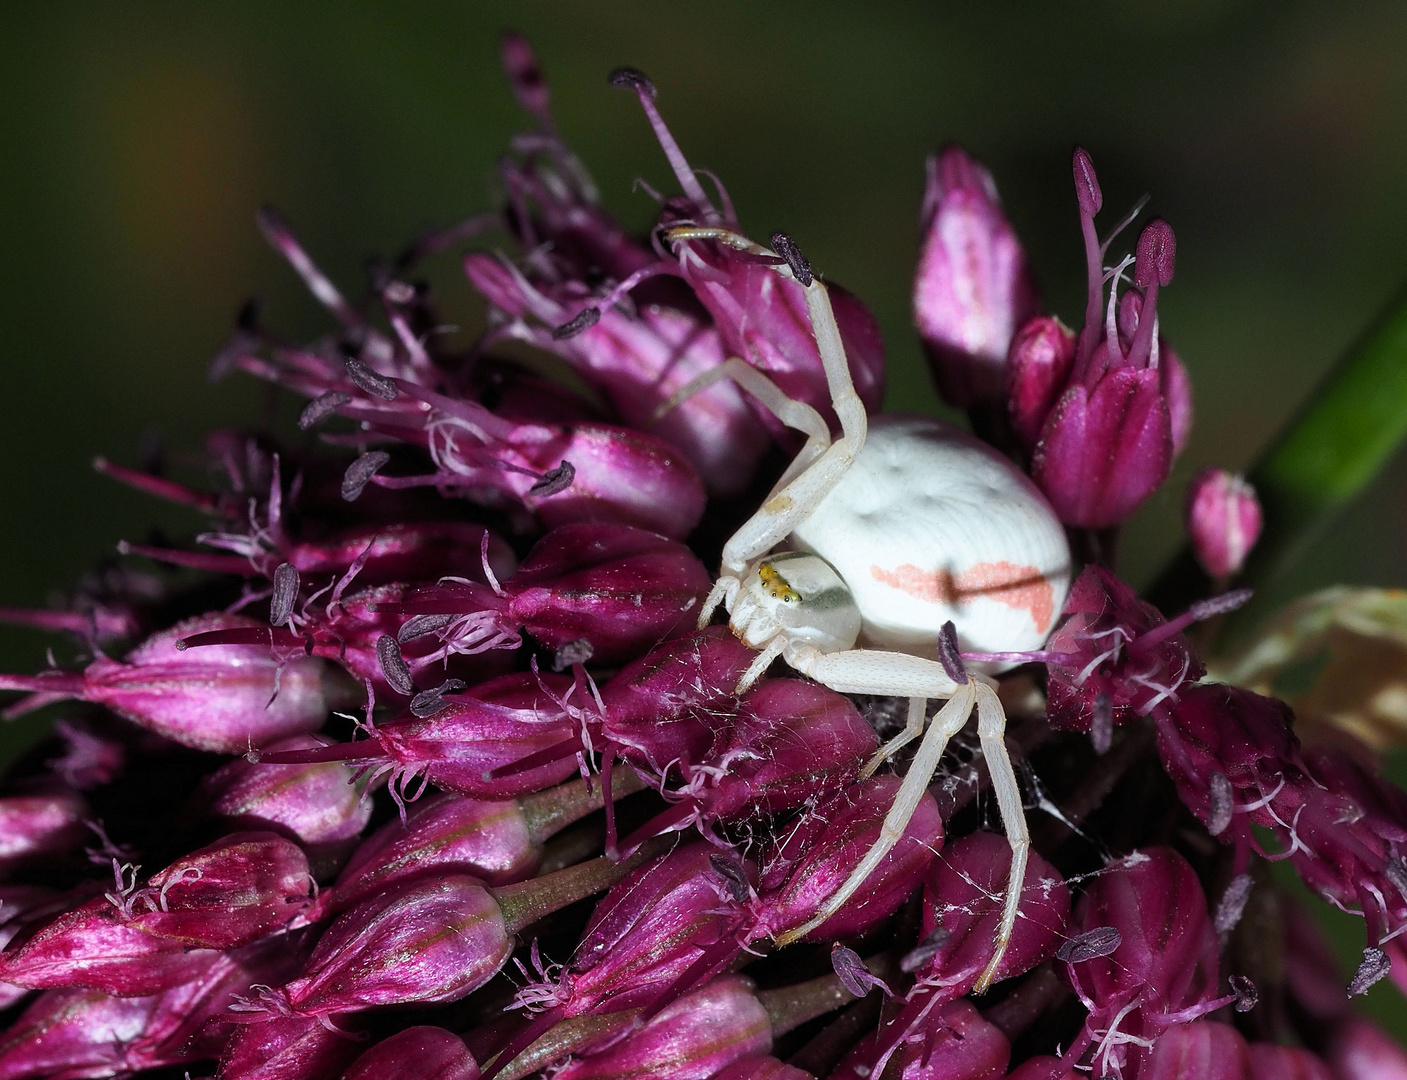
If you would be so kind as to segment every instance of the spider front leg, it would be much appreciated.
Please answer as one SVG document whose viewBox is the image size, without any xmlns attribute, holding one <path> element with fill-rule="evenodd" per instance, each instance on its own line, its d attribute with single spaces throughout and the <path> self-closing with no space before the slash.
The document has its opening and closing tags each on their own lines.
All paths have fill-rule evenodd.
<svg viewBox="0 0 1407 1080">
<path fill-rule="evenodd" d="M 991 779 L 1000 814 L 1012 851 L 1012 861 L 1002 914 L 992 956 L 973 989 L 978 993 L 985 992 L 995 977 L 1011 938 L 1017 917 L 1028 857 L 1030 842 L 1020 791 L 1004 740 L 1005 713 L 994 688 L 983 683 L 977 691 L 978 728 L 980 741 Z"/>
</svg>

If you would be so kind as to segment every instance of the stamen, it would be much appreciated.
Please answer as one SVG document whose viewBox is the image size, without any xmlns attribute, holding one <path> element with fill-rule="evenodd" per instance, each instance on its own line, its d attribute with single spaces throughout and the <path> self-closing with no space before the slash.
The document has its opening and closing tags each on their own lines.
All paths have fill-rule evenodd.
<svg viewBox="0 0 1407 1080">
<path fill-rule="evenodd" d="M 594 649 L 591 642 L 585 638 L 579 638 L 569 642 L 557 649 L 554 658 L 554 671 L 561 672 L 574 665 L 586 663 L 593 657 Z"/>
<path fill-rule="evenodd" d="M 1093 703 L 1093 711 L 1090 736 L 1096 753 L 1102 755 L 1108 752 L 1112 744 L 1113 714 L 1112 701 L 1108 694 L 1101 692 L 1096 694 Z"/>
<path fill-rule="evenodd" d="M 442 696 L 448 693 L 457 693 L 467 688 L 467 683 L 458 679 L 447 679 L 437 687 L 420 692 L 412 700 L 409 707 L 411 714 L 420 719 L 425 719 L 438 713 L 450 705 Z"/>
<path fill-rule="evenodd" d="M 411 696 L 416 693 L 410 670 L 395 639 L 384 634 L 379 637 L 376 647 L 379 664 L 388 684 L 399 693 L 405 696 Z"/>
<path fill-rule="evenodd" d="M 730 896 L 738 903 L 745 903 L 749 898 L 751 890 L 743 868 L 735 859 L 722 854 L 714 853 L 709 856 L 709 866 L 722 880 Z"/>
<path fill-rule="evenodd" d="M 693 202 L 703 216 L 711 221 L 717 219 L 718 215 L 706 195 L 695 174 L 663 120 L 654 102 L 657 94 L 654 84 L 642 73 L 633 69 L 623 68 L 611 74 L 609 81 L 612 86 L 634 90 L 661 146 L 687 198 Z"/>
<path fill-rule="evenodd" d="M 341 391 L 332 390 L 324 393 L 308 404 L 301 412 L 298 419 L 299 428 L 306 431 L 312 428 L 352 400 L 351 396 Z"/>
<path fill-rule="evenodd" d="M 560 493 L 570 487 L 574 479 L 575 473 L 575 468 L 569 461 L 563 460 L 558 467 L 547 472 L 529 490 L 528 494 L 535 497 L 544 498 Z"/>
<path fill-rule="evenodd" d="M 938 657 L 948 677 L 958 685 L 964 685 L 970 680 L 958 645 L 955 624 L 950 620 L 941 627 L 937 645 Z"/>
<path fill-rule="evenodd" d="M 1234 809 L 1233 792 L 1228 778 L 1222 772 L 1213 772 L 1209 780 L 1209 813 L 1207 825 L 1208 831 L 1212 836 L 1218 836 L 1230 826 Z"/>
<path fill-rule="evenodd" d="M 1219 935 L 1229 934 L 1239 922 L 1243 914 L 1254 884 L 1252 876 L 1247 872 L 1233 878 L 1223 893 L 1214 915 L 1214 927 Z"/>
<path fill-rule="evenodd" d="M 566 323 L 556 327 L 551 332 L 552 339 L 559 341 L 569 339 L 596 325 L 601 317 L 601 311 L 596 307 L 589 307 L 584 309 Z"/>
<path fill-rule="evenodd" d="M 1236 996 L 1234 1011 L 1238 1013 L 1246 1013 L 1255 1008 L 1259 1000 L 1258 990 L 1252 980 L 1243 975 L 1235 974 L 1229 976 L 1228 981 L 1233 992 Z"/>
<path fill-rule="evenodd" d="M 1389 974 L 1392 965 L 1388 956 L 1382 949 L 1370 946 L 1365 948 L 1362 961 L 1349 985 L 1347 992 L 1350 997 L 1357 996 L 1365 993 L 1374 985 Z"/>
<path fill-rule="evenodd" d="M 453 614 L 424 614 L 415 616 L 405 622 L 398 631 L 396 637 L 397 642 L 402 645 L 414 639 L 428 635 L 442 629 L 458 617 Z"/>
<path fill-rule="evenodd" d="M 348 378 L 359 388 L 371 395 L 386 401 L 394 400 L 400 393 L 394 381 L 378 374 L 362 362 L 354 358 L 350 358 L 345 361 L 345 368 Z"/>
<path fill-rule="evenodd" d="M 344 475 L 341 486 L 341 496 L 345 501 L 352 502 L 358 498 L 371 480 L 390 460 L 391 455 L 385 451 L 372 451 L 362 455 L 349 465 Z"/>
<path fill-rule="evenodd" d="M 1121 944 L 1122 938 L 1118 928 L 1111 926 L 1107 926 L 1094 929 L 1065 941 L 1056 952 L 1057 958 L 1069 964 L 1081 963 L 1111 955 Z"/>
<path fill-rule="evenodd" d="M 805 287 L 812 285 L 814 277 L 809 263 L 790 236 L 784 233 L 778 232 L 771 235 L 771 245 L 786 261 L 798 283 Z"/>
<path fill-rule="evenodd" d="M 831 958 L 832 966 L 843 987 L 848 993 L 857 998 L 863 998 L 876 986 L 881 988 L 888 994 L 889 990 L 885 983 L 871 973 L 859 955 L 853 950 L 836 942 L 832 947 Z"/>
<path fill-rule="evenodd" d="M 300 583 L 298 571 L 287 561 L 278 566 L 273 575 L 273 587 L 270 608 L 270 625 L 275 627 L 290 623 L 297 598 Z"/>
</svg>

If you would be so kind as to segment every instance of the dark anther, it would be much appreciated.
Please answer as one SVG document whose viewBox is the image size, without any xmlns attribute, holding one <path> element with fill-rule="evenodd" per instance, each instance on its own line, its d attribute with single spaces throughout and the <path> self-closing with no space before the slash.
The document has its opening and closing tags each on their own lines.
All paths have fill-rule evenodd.
<svg viewBox="0 0 1407 1080">
<path fill-rule="evenodd" d="M 351 397 L 344 392 L 334 390 L 325 392 L 305 406 L 298 417 L 298 425 L 302 431 L 313 427 L 351 401 Z"/>
<path fill-rule="evenodd" d="M 657 92 L 655 86 L 649 78 L 637 70 L 629 68 L 620 68 L 610 74 L 609 79 L 610 86 L 634 90 L 638 92 L 642 92 L 651 99 L 655 98 Z"/>
<path fill-rule="evenodd" d="M 599 308 L 589 307 L 584 309 L 567 322 L 554 328 L 551 332 L 553 340 L 564 340 L 572 338 L 597 324 L 602 316 Z"/>
<path fill-rule="evenodd" d="M 543 498 L 560 493 L 570 487 L 574 479 L 575 473 L 575 467 L 569 462 L 564 460 L 555 468 L 544 474 L 529 490 L 528 494 L 536 497 Z"/>
<path fill-rule="evenodd" d="M 735 860 L 727 856 L 715 853 L 709 856 L 710 868 L 721 878 L 731 897 L 738 903 L 746 902 L 750 894 L 750 887 L 743 867 Z"/>
<path fill-rule="evenodd" d="M 450 703 L 444 700 L 444 694 L 455 693 L 466 689 L 467 685 L 462 679 L 448 679 L 437 687 L 420 692 L 413 697 L 409 707 L 410 711 L 416 718 L 425 719 L 448 707 Z"/>
<path fill-rule="evenodd" d="M 779 232 L 772 235 L 771 242 L 774 249 L 785 259 L 795 278 L 801 285 L 809 287 L 815 281 L 810 265 L 795 243 L 787 234 Z"/>
<path fill-rule="evenodd" d="M 1348 987 L 1348 995 L 1351 997 L 1363 994 L 1380 980 L 1388 975 L 1391 967 L 1391 962 L 1384 950 L 1372 946 L 1365 948 L 1361 963 Z"/>
<path fill-rule="evenodd" d="M 421 637 L 442 629 L 457 617 L 452 614 L 423 614 L 414 616 L 405 622 L 397 632 L 396 639 L 399 644 L 403 644 L 416 638 Z"/>
<path fill-rule="evenodd" d="M 964 685 L 970 680 L 961 656 L 954 623 L 950 620 L 942 626 L 938 640 L 938 657 L 948 677 L 959 685 Z"/>
<path fill-rule="evenodd" d="M 298 594 L 300 581 L 297 569 L 287 561 L 278 566 L 273 575 L 273 585 L 269 620 L 271 626 L 280 626 L 290 621 Z"/>
<path fill-rule="evenodd" d="M 865 997 L 875 986 L 885 987 L 883 983 L 870 972 L 857 952 L 836 942 L 832 947 L 831 958 L 832 966 L 843 987 L 848 993 L 857 998 Z"/>
<path fill-rule="evenodd" d="M 377 374 L 358 359 L 347 359 L 345 365 L 347 376 L 358 388 L 371 395 L 387 401 L 394 400 L 400 392 L 392 380 Z"/>
<path fill-rule="evenodd" d="M 1243 873 L 1233 878 L 1224 891 L 1218 904 L 1214 917 L 1214 927 L 1218 934 L 1228 934 L 1236 927 L 1242 916 L 1253 887 L 1253 878 L 1249 873 Z"/>
<path fill-rule="evenodd" d="M 1233 1006 L 1236 1013 L 1246 1013 L 1253 1009 L 1259 1003 L 1258 991 L 1252 980 L 1243 975 L 1235 974 L 1229 976 L 1228 982 L 1237 999 Z"/>
<path fill-rule="evenodd" d="M 398 693 L 407 696 L 413 695 L 415 691 L 410 669 L 403 657 L 400 648 L 395 639 L 383 633 L 378 639 L 376 649 L 380 666 L 389 686 Z"/>
<path fill-rule="evenodd" d="M 1195 621 L 1199 621 L 1231 612 L 1244 605 L 1252 597 L 1253 589 L 1243 588 L 1230 591 L 1195 603 L 1190 606 L 1189 611 Z"/>
<path fill-rule="evenodd" d="M 571 641 L 558 648 L 555 655 L 553 667 L 554 671 L 561 672 L 577 664 L 583 664 L 589 661 L 595 652 L 591 642 L 585 638 L 579 638 Z"/>
<path fill-rule="evenodd" d="M 1080 963 L 1111 955 L 1121 943 L 1121 935 L 1117 928 L 1110 926 L 1094 929 L 1065 941 L 1056 952 L 1057 958 L 1071 964 Z"/>
<path fill-rule="evenodd" d="M 1230 783 L 1226 776 L 1219 772 L 1213 772 L 1209 781 L 1209 809 L 1207 825 L 1208 832 L 1213 836 L 1218 836 L 1228 828 L 1231 822 L 1234 810 L 1234 797 Z"/>
<path fill-rule="evenodd" d="M 390 460 L 390 454 L 385 451 L 372 451 L 362 455 L 350 464 L 344 474 L 341 487 L 341 496 L 346 501 L 351 502 L 356 500 L 370 481 Z"/>
<path fill-rule="evenodd" d="M 382 294 L 386 301 L 394 305 L 406 305 L 412 303 L 417 295 L 415 287 L 408 283 L 397 279 L 391 279 L 386 282 L 381 290 Z"/>
</svg>

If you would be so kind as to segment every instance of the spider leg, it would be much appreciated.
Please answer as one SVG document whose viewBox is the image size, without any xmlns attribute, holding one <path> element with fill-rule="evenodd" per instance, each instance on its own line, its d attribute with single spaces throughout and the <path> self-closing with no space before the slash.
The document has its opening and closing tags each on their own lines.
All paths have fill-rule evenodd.
<svg viewBox="0 0 1407 1080">
<path fill-rule="evenodd" d="M 976 993 L 984 993 L 995 977 L 1014 930 L 1026 870 L 1030 841 L 1019 788 L 1003 737 L 1006 719 L 1001 703 L 993 687 L 983 684 L 977 688 L 978 729 L 980 742 L 990 774 L 1000 813 L 1012 851 L 1012 864 L 993 955 L 973 988 Z"/>
<path fill-rule="evenodd" d="M 907 774 L 881 827 L 880 837 L 842 885 L 805 924 L 787 931 L 775 938 L 779 947 L 799 939 L 820 926 L 840 909 L 860 888 L 902 837 L 908 824 L 925 793 L 948 742 L 965 724 L 976 699 L 976 683 L 971 680 L 960 687 L 934 717 Z"/>
<path fill-rule="evenodd" d="M 924 732 L 926 699 L 921 697 L 910 697 L 905 729 L 887 742 L 875 753 L 861 770 L 859 776 L 863 780 L 872 775 L 883 762 L 894 756 L 905 746 Z"/>
</svg>

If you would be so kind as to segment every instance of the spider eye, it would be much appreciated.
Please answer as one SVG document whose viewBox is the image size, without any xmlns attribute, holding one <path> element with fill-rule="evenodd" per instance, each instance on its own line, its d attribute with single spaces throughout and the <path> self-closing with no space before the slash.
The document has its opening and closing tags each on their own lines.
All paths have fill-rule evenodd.
<svg viewBox="0 0 1407 1080">
<path fill-rule="evenodd" d="M 801 598 L 800 594 L 796 591 L 781 573 L 770 563 L 764 563 L 759 567 L 758 574 L 763 589 L 773 598 L 788 603 L 798 602 Z"/>
<path fill-rule="evenodd" d="M 790 638 L 811 643 L 826 652 L 852 648 L 860 630 L 861 619 L 853 597 L 844 581 L 830 564 L 818 556 L 803 552 L 780 552 L 758 564 L 750 589 L 763 607 Z"/>
</svg>

